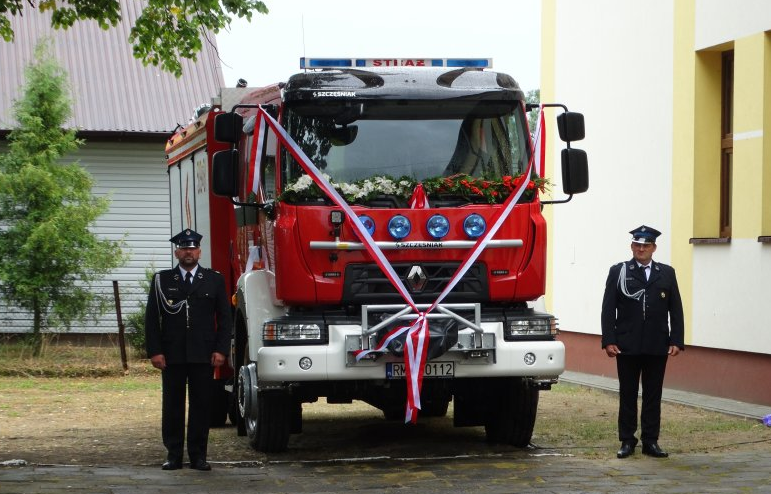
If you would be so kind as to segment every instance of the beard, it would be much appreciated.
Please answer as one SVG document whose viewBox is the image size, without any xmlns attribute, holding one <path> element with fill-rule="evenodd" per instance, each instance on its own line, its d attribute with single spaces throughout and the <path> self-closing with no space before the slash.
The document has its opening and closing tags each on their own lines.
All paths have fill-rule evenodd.
<svg viewBox="0 0 771 494">
<path fill-rule="evenodd" d="M 180 266 L 188 271 L 195 267 L 198 263 L 198 256 L 193 252 L 182 252 L 178 254 L 177 258 Z"/>
</svg>

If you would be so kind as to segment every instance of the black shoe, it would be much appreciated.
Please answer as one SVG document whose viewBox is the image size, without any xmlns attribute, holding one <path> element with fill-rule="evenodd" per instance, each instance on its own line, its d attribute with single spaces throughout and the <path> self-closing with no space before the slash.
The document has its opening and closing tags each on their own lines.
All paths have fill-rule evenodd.
<svg viewBox="0 0 771 494">
<path fill-rule="evenodd" d="M 657 458 L 664 458 L 668 457 L 668 453 L 662 450 L 657 443 L 643 443 L 642 450 L 643 454 Z"/>
<path fill-rule="evenodd" d="M 617 453 L 617 458 L 626 458 L 633 454 L 635 449 L 635 443 L 627 441 L 622 443 L 621 447 Z"/>
<path fill-rule="evenodd" d="M 206 460 L 202 459 L 197 459 L 195 460 L 191 460 L 190 464 L 190 468 L 193 469 L 201 471 L 209 471 L 211 470 L 211 466 Z"/>
<path fill-rule="evenodd" d="M 162 464 L 162 470 L 177 470 L 182 468 L 182 464 L 181 460 L 168 460 Z"/>
</svg>

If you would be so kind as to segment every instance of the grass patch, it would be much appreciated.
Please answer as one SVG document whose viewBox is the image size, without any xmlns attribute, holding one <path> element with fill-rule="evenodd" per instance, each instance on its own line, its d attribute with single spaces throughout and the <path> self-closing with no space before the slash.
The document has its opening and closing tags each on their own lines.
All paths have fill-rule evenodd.
<svg viewBox="0 0 771 494">
<path fill-rule="evenodd" d="M 540 401 L 533 442 L 544 448 L 560 450 L 588 457 L 604 457 L 615 452 L 619 444 L 617 428 L 618 397 L 616 393 L 568 383 L 560 383 L 549 391 L 540 393 Z M 662 423 L 660 439 L 663 446 L 672 452 L 705 452 L 730 449 L 755 442 L 765 444 L 771 439 L 768 429 L 758 420 L 740 418 L 716 412 L 678 404 L 662 402 Z M 638 414 L 641 405 L 638 400 Z"/>
<path fill-rule="evenodd" d="M 128 371 L 124 372 L 122 365 L 120 347 L 116 344 L 93 346 L 63 342 L 50 341 L 44 344 L 40 355 L 35 357 L 30 346 L 22 339 L 12 339 L 6 338 L 0 342 L 0 376 L 19 377 L 56 377 L 65 378 L 121 376 L 127 374 L 146 374 L 154 371 L 146 358 L 130 346 L 126 348 Z"/>
</svg>

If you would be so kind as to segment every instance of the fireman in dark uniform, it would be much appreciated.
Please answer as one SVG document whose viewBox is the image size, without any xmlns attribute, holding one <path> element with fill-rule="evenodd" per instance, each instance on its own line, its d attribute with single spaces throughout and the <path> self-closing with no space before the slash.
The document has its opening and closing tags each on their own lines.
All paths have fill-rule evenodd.
<svg viewBox="0 0 771 494">
<path fill-rule="evenodd" d="M 633 455 L 636 444 L 638 388 L 642 381 L 642 406 L 640 418 L 642 453 L 659 459 L 669 455 L 658 446 L 663 381 L 668 356 L 677 356 L 684 348 L 684 321 L 682 304 L 674 269 L 667 265 L 652 261 L 659 231 L 644 225 L 630 232 L 633 237 L 631 245 L 633 260 L 611 266 L 606 283 L 601 312 L 602 346 L 608 356 L 616 359 L 619 382 L 619 399 L 618 428 L 621 445 L 616 457 L 623 458 Z"/>
<path fill-rule="evenodd" d="M 224 279 L 219 273 L 199 265 L 201 235 L 188 228 L 169 240 L 176 245 L 175 256 L 179 262 L 175 268 L 158 272 L 153 278 L 150 288 L 146 312 L 145 324 L 147 353 L 154 367 L 162 370 L 162 440 L 168 452 L 166 461 L 161 468 L 174 471 L 182 467 L 185 436 L 185 412 L 186 388 L 189 393 L 187 436 L 187 450 L 191 468 L 206 471 L 212 469 L 206 458 L 211 409 L 214 367 L 223 365 L 230 347 L 231 315 Z"/>
</svg>

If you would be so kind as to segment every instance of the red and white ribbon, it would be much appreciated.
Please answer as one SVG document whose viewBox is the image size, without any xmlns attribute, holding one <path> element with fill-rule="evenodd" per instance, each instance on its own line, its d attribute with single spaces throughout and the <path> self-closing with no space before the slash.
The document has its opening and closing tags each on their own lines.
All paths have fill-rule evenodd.
<svg viewBox="0 0 771 494">
<path fill-rule="evenodd" d="M 430 207 L 429 202 L 422 183 L 418 183 L 415 188 L 409 201 L 410 209 L 429 209 Z"/>
<path fill-rule="evenodd" d="M 252 162 L 250 162 L 248 183 L 251 191 L 255 193 L 261 202 L 262 196 L 260 191 L 261 175 L 261 164 L 264 144 L 263 144 L 265 133 L 265 122 L 262 111 L 257 113 L 254 137 L 252 142 L 251 157 Z"/>
<path fill-rule="evenodd" d="M 536 162 L 534 168 L 540 177 L 544 177 L 545 175 L 546 136 L 546 132 L 543 107 L 540 108 L 539 117 L 535 135 L 536 135 L 535 142 L 533 149 Z"/>
</svg>

